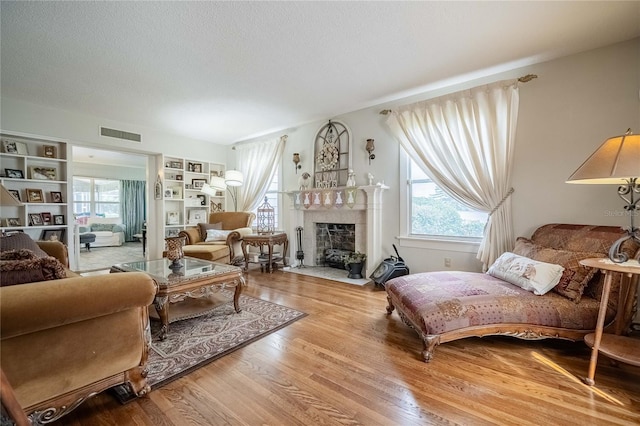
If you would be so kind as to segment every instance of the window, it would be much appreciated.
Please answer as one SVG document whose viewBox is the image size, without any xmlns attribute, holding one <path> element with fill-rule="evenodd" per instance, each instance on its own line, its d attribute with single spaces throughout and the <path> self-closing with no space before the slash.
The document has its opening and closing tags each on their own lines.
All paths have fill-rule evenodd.
<svg viewBox="0 0 640 426">
<path fill-rule="evenodd" d="M 73 177 L 73 196 L 74 216 L 83 223 L 81 218 L 90 216 L 112 218 L 120 217 L 120 181 L 111 179 L 103 179 L 84 177 Z"/>
<path fill-rule="evenodd" d="M 279 188 L 279 167 L 278 167 L 270 184 L 265 195 L 267 198 L 269 203 L 274 209 L 274 218 L 275 222 L 274 225 L 276 230 L 280 229 L 279 228 L 279 218 L 280 214 L 279 209 L 279 198 L 278 194 Z M 257 208 L 252 211 L 257 216 Z M 264 197 L 259 204 L 261 206 L 264 202 Z M 257 226 L 256 220 L 254 220 L 253 227 Z"/>
<path fill-rule="evenodd" d="M 410 221 L 409 226 L 409 234 L 415 236 L 461 237 L 469 238 L 481 238 L 485 224 L 488 218 L 488 214 L 465 206 L 448 195 L 431 180 L 426 175 L 414 161 L 410 160 L 408 165 L 409 169 L 409 191 L 408 204 Z"/>
</svg>

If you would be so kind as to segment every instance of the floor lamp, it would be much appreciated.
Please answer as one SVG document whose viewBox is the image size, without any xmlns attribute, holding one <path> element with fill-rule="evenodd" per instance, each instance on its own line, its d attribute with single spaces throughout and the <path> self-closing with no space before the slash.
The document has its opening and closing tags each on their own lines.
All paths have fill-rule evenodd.
<svg viewBox="0 0 640 426">
<path fill-rule="evenodd" d="M 237 187 L 242 186 L 243 182 L 243 175 L 240 171 L 234 170 L 228 170 L 225 174 L 225 178 L 218 176 L 211 176 L 211 184 L 205 184 L 201 189 L 202 192 L 210 196 L 215 196 L 217 191 L 228 191 L 234 203 L 234 211 L 237 211 Z"/>
<path fill-rule="evenodd" d="M 593 184 L 618 184 L 618 194 L 626 203 L 624 207 L 630 218 L 630 227 L 626 229 L 627 233 L 612 245 L 609 252 L 609 258 L 616 263 L 626 262 L 630 257 L 620 249 L 625 241 L 632 239 L 640 244 L 640 229 L 635 226 L 634 219 L 639 207 L 640 182 L 637 180 L 640 176 L 640 135 L 633 135 L 629 129 L 624 135 L 608 138 L 569 178 L 566 183 Z"/>
</svg>

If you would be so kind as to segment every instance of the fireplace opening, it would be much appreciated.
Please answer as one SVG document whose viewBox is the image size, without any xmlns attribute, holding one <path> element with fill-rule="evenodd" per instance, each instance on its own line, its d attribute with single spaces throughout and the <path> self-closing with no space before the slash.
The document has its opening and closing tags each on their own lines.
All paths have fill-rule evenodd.
<svg viewBox="0 0 640 426">
<path fill-rule="evenodd" d="M 345 269 L 343 257 L 355 251 L 355 224 L 321 223 L 316 223 L 316 265 L 321 266 L 328 266 L 341 269 Z"/>
</svg>

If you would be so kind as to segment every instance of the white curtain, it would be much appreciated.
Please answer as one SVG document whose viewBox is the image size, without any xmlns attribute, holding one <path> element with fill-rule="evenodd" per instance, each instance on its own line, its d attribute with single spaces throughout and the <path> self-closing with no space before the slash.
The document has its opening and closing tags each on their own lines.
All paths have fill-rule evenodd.
<svg viewBox="0 0 640 426">
<path fill-rule="evenodd" d="M 238 169 L 244 175 L 244 182 L 242 186 L 238 188 L 238 203 L 240 211 L 252 211 L 260 205 L 277 169 L 278 164 L 280 163 L 287 135 L 276 138 L 237 145 L 236 148 L 236 154 Z"/>
<path fill-rule="evenodd" d="M 395 109 L 388 118 L 387 123 L 407 153 L 441 189 L 463 204 L 489 213 L 477 258 L 483 262 L 485 269 L 505 251 L 511 250 L 514 239 L 510 196 L 513 191 L 511 186 L 513 158 L 519 99 L 518 80 L 509 80 L 490 84 Z"/>
</svg>

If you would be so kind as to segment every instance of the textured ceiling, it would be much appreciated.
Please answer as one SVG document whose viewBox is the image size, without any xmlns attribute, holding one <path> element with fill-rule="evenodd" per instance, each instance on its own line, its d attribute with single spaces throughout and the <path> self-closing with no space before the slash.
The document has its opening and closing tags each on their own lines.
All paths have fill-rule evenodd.
<svg viewBox="0 0 640 426">
<path fill-rule="evenodd" d="M 468 78 L 514 68 L 626 40 L 640 35 L 640 2 L 151 2 L 1 2 L 1 88 L 3 96 L 148 127 L 211 142 L 227 144 L 407 96 L 461 77 Z"/>
</svg>

